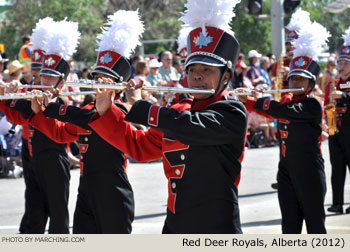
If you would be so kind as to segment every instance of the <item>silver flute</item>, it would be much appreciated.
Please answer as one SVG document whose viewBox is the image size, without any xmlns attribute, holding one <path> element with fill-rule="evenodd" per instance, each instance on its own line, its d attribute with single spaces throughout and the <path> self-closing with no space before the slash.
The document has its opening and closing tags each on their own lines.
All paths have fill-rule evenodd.
<svg viewBox="0 0 350 252">
<path fill-rule="evenodd" d="M 340 89 L 350 88 L 350 82 L 349 81 L 345 84 L 340 84 Z"/>
<path fill-rule="evenodd" d="M 161 92 L 182 93 L 203 94 L 214 94 L 216 90 L 212 89 L 207 89 L 185 88 L 167 87 L 161 86 L 144 86 L 141 90 L 152 92 Z M 105 89 L 122 90 L 126 89 L 126 86 L 125 86 L 120 83 L 113 83 L 109 84 L 99 83 L 91 81 L 86 81 L 88 82 L 66 82 L 65 85 L 67 86 L 76 87 L 93 88 L 98 89 L 96 88 Z"/>
<path fill-rule="evenodd" d="M 304 88 L 293 88 L 291 89 L 281 89 L 269 90 L 265 90 L 260 93 L 267 94 L 279 93 L 295 92 L 304 91 Z M 245 92 L 240 92 L 230 91 L 230 95 L 231 94 L 235 96 L 246 95 L 252 95 L 252 93 L 251 91 Z"/>
</svg>

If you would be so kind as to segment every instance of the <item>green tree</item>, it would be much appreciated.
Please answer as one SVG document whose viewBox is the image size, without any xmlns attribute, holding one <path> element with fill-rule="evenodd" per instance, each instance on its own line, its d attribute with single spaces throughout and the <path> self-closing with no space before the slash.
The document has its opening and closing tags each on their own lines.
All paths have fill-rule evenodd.
<svg viewBox="0 0 350 252">
<path fill-rule="evenodd" d="M 6 11 L 5 21 L 0 31 L 1 42 L 5 44 L 6 51 L 10 59 L 14 59 L 17 55 L 22 43 L 21 39 L 23 35 L 28 34 L 30 35 L 35 27 L 36 22 L 40 19 L 48 16 L 57 21 L 66 18 L 70 21 L 74 21 L 79 23 L 79 30 L 82 35 L 78 51 L 74 56 L 75 60 L 93 62 L 96 57 L 96 34 L 100 31 L 99 27 L 102 26 L 105 21 L 105 14 L 107 10 L 108 0 L 53 0 L 49 1 L 31 0 L 8 0 L 9 6 Z"/>
<path fill-rule="evenodd" d="M 236 16 L 232 20 L 231 25 L 236 37 L 240 44 L 242 53 L 247 54 L 249 50 L 254 49 L 261 53 L 266 54 L 271 52 L 271 30 L 270 19 L 268 16 L 263 18 L 260 16 L 250 15 L 247 8 L 248 0 L 243 0 L 236 6 L 235 10 Z M 263 1 L 263 7 L 262 14 L 270 14 L 270 6 L 269 1 Z"/>
<path fill-rule="evenodd" d="M 340 48 L 343 43 L 342 35 L 349 26 L 350 22 L 350 14 L 348 10 L 342 13 L 337 14 L 325 13 L 323 10 L 324 7 L 334 0 L 327 0 L 309 1 L 303 0 L 300 7 L 304 10 L 308 11 L 310 13 L 310 17 L 312 21 L 316 21 L 323 25 L 330 32 L 331 36 L 328 43 L 329 52 L 336 52 Z"/>
</svg>

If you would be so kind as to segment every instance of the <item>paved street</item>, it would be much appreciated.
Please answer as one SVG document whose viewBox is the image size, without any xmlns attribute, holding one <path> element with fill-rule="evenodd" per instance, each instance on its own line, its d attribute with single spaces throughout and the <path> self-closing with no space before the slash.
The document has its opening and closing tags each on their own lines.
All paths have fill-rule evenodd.
<svg viewBox="0 0 350 252">
<path fill-rule="evenodd" d="M 247 149 L 243 164 L 242 177 L 239 187 L 239 200 L 243 232 L 247 234 L 277 234 L 281 233 L 281 218 L 277 198 L 277 192 L 270 187 L 270 183 L 275 182 L 279 152 L 277 147 L 257 149 Z M 129 178 L 134 190 L 136 207 L 135 212 L 136 217 L 133 226 L 133 234 L 157 234 L 161 233 L 166 209 L 167 185 L 163 172 L 162 165 L 159 161 L 158 163 L 129 163 L 128 168 Z M 24 183 L 22 178 L 17 179 L 0 179 L 0 233 L 18 233 L 18 225 L 22 216 L 24 203 L 23 199 L 24 191 Z M 328 233 L 345 233 L 350 234 L 350 214 L 336 215 L 327 213 L 326 225 Z M 330 167 L 327 142 L 323 142 L 322 147 L 325 159 L 327 180 L 327 192 L 325 204 L 326 209 L 331 203 Z M 79 170 L 72 170 L 71 177 L 71 193 L 69 205 L 71 220 L 74 210 L 77 192 L 79 174 Z M 349 172 L 347 178 L 345 192 L 345 208 L 350 205 L 350 185 Z M 306 233 L 305 228 L 303 233 Z"/>
</svg>

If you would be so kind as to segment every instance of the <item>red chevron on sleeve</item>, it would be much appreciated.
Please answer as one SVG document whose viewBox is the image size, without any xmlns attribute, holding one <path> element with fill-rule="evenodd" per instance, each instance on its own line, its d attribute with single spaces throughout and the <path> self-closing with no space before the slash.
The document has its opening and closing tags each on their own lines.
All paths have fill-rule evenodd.
<svg viewBox="0 0 350 252">
<path fill-rule="evenodd" d="M 59 111 L 59 115 L 65 115 L 67 110 L 67 105 L 64 105 L 64 104 L 60 106 Z"/>
<path fill-rule="evenodd" d="M 148 124 L 152 126 L 157 127 L 158 125 L 158 121 L 160 106 L 151 106 L 151 107 L 149 111 L 148 120 Z"/>
<path fill-rule="evenodd" d="M 263 110 L 268 110 L 269 108 L 270 102 L 271 100 L 270 99 L 266 99 L 263 103 Z"/>
</svg>

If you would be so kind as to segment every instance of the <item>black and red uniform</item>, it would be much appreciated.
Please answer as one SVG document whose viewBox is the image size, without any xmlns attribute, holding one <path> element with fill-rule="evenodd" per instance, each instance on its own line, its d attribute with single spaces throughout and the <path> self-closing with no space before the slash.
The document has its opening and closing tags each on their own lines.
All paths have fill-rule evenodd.
<svg viewBox="0 0 350 252">
<path fill-rule="evenodd" d="M 23 234 L 26 233 L 29 228 L 27 223 L 28 209 L 27 205 L 30 198 L 32 185 L 35 184 L 35 180 L 33 172 L 31 168 L 31 147 L 29 144 L 29 135 L 31 134 L 29 130 L 29 126 L 26 121 L 16 112 L 12 114 L 13 110 L 9 108 L 5 105 L 5 100 L 0 101 L 0 109 L 6 116 L 6 118 L 10 123 L 15 124 L 14 122 L 18 122 L 22 118 L 23 120 L 21 124 L 22 126 L 22 139 L 21 154 L 22 162 L 23 174 L 25 185 L 25 195 L 24 193 L 25 201 L 25 208 L 24 212 L 19 228 L 19 232 Z"/>
<path fill-rule="evenodd" d="M 321 152 L 322 114 L 322 109 L 321 105 L 317 99 L 311 95 L 297 96 L 292 96 L 292 94 L 283 95 L 281 102 L 275 101 L 268 97 L 258 99 L 256 102 L 248 99 L 247 104 L 248 111 L 254 109 L 264 115 L 276 118 L 278 121 L 278 132 L 280 143 L 280 160 L 277 178 L 278 182 L 278 196 L 282 217 L 282 233 L 301 233 L 303 220 L 305 220 L 308 233 L 326 233 L 325 224 L 325 219 L 324 202 L 326 191 L 326 184 L 324 166 L 324 161 Z"/>
<path fill-rule="evenodd" d="M 344 203 L 344 189 L 346 174 L 346 168 L 347 166 L 350 172 L 350 88 L 342 89 L 343 94 L 341 99 L 336 100 L 336 121 L 338 132 L 334 135 L 329 137 L 329 144 L 330 160 L 332 167 L 332 172 L 331 181 L 332 185 L 333 205 L 338 205 L 342 206 Z M 325 91 L 325 105 L 329 104 L 330 86 L 331 82 L 327 84 Z M 348 81 L 350 81 L 350 79 L 346 80 L 341 79 L 336 81 L 336 89 L 340 90 L 339 84 L 344 84 Z"/>
<path fill-rule="evenodd" d="M 167 213 L 163 233 L 241 233 L 236 181 L 238 183 L 245 142 L 247 115 L 245 108 L 241 103 L 227 96 L 227 92 L 225 91 L 220 94 L 209 99 L 203 100 L 184 99 L 170 108 L 154 106 L 143 100 L 137 101 L 126 116 L 119 108 L 113 107 L 102 116 L 93 118 L 89 125 L 104 139 L 137 160 L 150 160 L 162 157 L 165 175 L 168 180 L 168 196 Z M 129 122 L 146 125 L 151 127 L 148 131 L 136 130 Z"/>
<path fill-rule="evenodd" d="M 59 143 L 78 140 L 81 172 L 78 194 L 74 216 L 73 225 L 73 233 L 131 233 L 131 225 L 134 218 L 134 201 L 133 192 L 126 173 L 126 158 L 125 154 L 104 140 L 87 125 L 89 121 L 96 111 L 93 102 L 81 108 L 73 106 L 68 106 L 57 103 L 50 103 L 44 111 L 37 114 L 31 119 L 30 123 L 53 140 Z M 116 101 L 115 105 L 124 113 L 128 112 L 121 102 Z M 50 119 L 55 118 L 59 120 Z"/>
<path fill-rule="evenodd" d="M 69 233 L 69 214 L 68 209 L 69 187 L 70 174 L 68 157 L 67 156 L 67 145 L 55 143 L 41 132 L 32 127 L 28 122 L 33 113 L 31 109 L 31 101 L 21 100 L 10 100 L 6 101 L 6 105 L 13 110 L 12 114 L 15 113 L 18 120 L 13 123 L 24 125 L 29 125 L 29 143 L 31 147 L 32 157 L 31 162 L 31 166 L 33 174 L 31 182 L 31 194 L 27 202 L 28 216 L 27 223 L 29 228 L 28 233 L 44 233 L 48 218 L 50 217 L 49 233 Z M 63 103 L 65 101 L 59 100 Z"/>
</svg>

